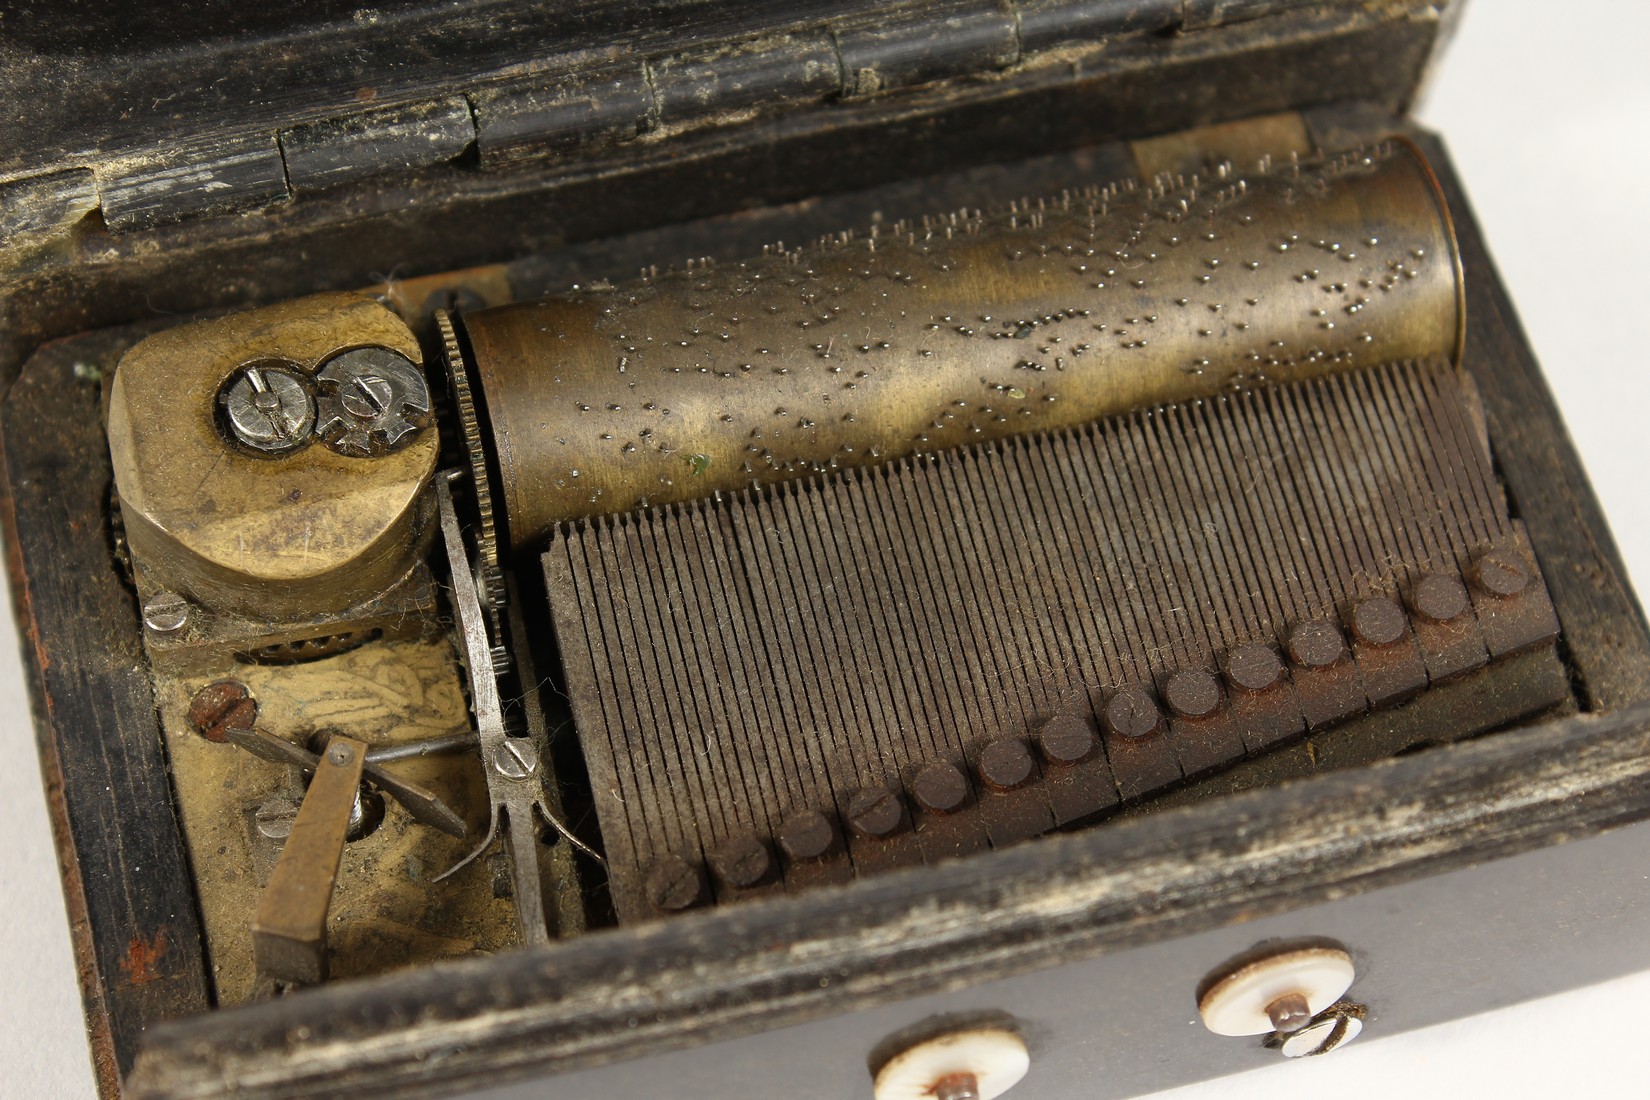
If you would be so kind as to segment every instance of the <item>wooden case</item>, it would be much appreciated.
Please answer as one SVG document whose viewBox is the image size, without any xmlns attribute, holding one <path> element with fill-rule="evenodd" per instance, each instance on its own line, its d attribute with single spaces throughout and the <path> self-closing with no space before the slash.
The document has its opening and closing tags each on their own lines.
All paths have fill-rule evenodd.
<svg viewBox="0 0 1650 1100">
<path fill-rule="evenodd" d="M 1397 1031 L 1650 965 L 1650 914 L 1633 861 L 1650 809 L 1650 637 L 1589 487 L 1439 143 L 1404 115 L 1460 4 L 1235 0 L 1026 0 L 962 4 L 570 3 L 546 8 L 505 0 L 458 11 L 414 1 L 359 15 L 324 1 L 269 12 L 207 2 L 144 24 L 50 13 L 9 23 L 0 67 L 0 368 L 7 542 L 43 761 L 102 1092 L 150 1097 L 360 1095 L 718 1095 L 733 1073 L 742 1092 L 827 1097 L 869 1094 L 868 1062 L 893 1038 L 932 1021 L 1014 1018 L 1032 1046 L 1039 1096 L 1123 1096 L 1257 1065 L 1257 1046 L 1185 1031 L 1196 985 L 1212 966 L 1271 937 L 1330 936 L 1352 947 L 1374 1024 Z M 727 256 L 887 215 L 1125 176 L 1134 138 L 1291 109 L 1326 146 L 1406 132 L 1433 158 L 1456 218 L 1468 297 L 1467 365 L 1481 385 L 1497 464 L 1559 609 L 1573 706 L 1514 729 L 1280 787 L 1263 787 L 966 860 L 826 891 L 585 936 L 541 952 L 467 960 L 216 1012 L 132 594 L 118 568 L 97 377 L 140 334 L 203 311 L 481 266 L 519 299 L 634 269 L 661 256 Z M 1390 721 L 1453 737 L 1450 703 L 1424 698 Z M 428 286 L 480 286 L 473 273 Z"/>
</svg>

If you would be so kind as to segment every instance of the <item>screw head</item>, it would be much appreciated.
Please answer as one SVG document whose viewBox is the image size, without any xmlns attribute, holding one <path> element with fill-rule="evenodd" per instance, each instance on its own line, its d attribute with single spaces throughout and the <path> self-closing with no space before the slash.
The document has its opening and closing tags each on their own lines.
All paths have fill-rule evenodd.
<svg viewBox="0 0 1650 1100">
<path fill-rule="evenodd" d="M 182 631 L 187 624 L 191 607 L 180 595 L 170 592 L 161 592 L 150 598 L 144 605 L 142 614 L 145 625 L 150 631 L 160 635 L 173 635 Z"/>
<path fill-rule="evenodd" d="M 1452 574 L 1426 574 L 1416 583 L 1412 597 L 1415 610 L 1425 618 L 1435 623 L 1445 623 L 1457 619 L 1467 611 L 1470 605 L 1468 593 L 1463 582 Z"/>
<path fill-rule="evenodd" d="M 675 854 L 667 854 L 655 862 L 647 873 L 645 886 L 651 904 L 662 912 L 677 912 L 698 904 L 705 896 L 705 882 L 698 868 Z"/>
<path fill-rule="evenodd" d="M 289 836 L 299 807 L 289 799 L 281 798 L 271 798 L 260 804 L 253 813 L 254 826 L 261 835 L 269 839 L 280 840 Z"/>
<path fill-rule="evenodd" d="M 982 1095 L 977 1075 L 966 1071 L 946 1075 L 935 1082 L 932 1091 L 935 1100 L 981 1100 Z"/>
<path fill-rule="evenodd" d="M 1277 685 L 1282 679 L 1284 670 L 1282 662 L 1276 651 L 1271 646 L 1258 642 L 1247 642 L 1234 647 L 1227 655 L 1226 674 L 1229 681 L 1235 688 L 1252 693 L 1267 691 Z"/>
<path fill-rule="evenodd" d="M 847 814 L 850 826 L 861 835 L 873 839 L 885 838 L 895 833 L 900 827 L 903 817 L 903 809 L 898 795 L 889 788 L 882 786 L 867 786 L 850 797 L 847 808 Z"/>
<path fill-rule="evenodd" d="M 804 810 L 789 816 L 780 824 L 776 838 L 782 851 L 791 861 L 803 861 L 817 859 L 827 855 L 835 843 L 835 831 L 828 817 L 816 810 Z"/>
<path fill-rule="evenodd" d="M 329 746 L 326 751 L 328 762 L 335 766 L 342 767 L 351 763 L 354 758 L 354 750 L 350 745 L 338 743 Z"/>
<path fill-rule="evenodd" d="M 188 717 L 193 727 L 209 741 L 220 743 L 226 741 L 226 731 L 230 729 L 250 729 L 255 723 L 258 709 L 245 684 L 235 680 L 223 680 L 209 684 L 196 693 L 189 708 Z"/>
<path fill-rule="evenodd" d="M 1291 658 L 1302 667 L 1311 669 L 1326 668 L 1339 662 L 1346 654 L 1345 640 L 1339 628 L 1333 623 L 1326 620 L 1310 620 L 1298 624 L 1289 632 L 1288 647 Z"/>
<path fill-rule="evenodd" d="M 522 780 L 531 776 L 538 767 L 539 759 L 534 744 L 523 738 L 508 738 L 489 755 L 489 764 L 498 775 L 515 780 Z"/>
<path fill-rule="evenodd" d="M 1498 546 L 1490 549 L 1479 556 L 1473 567 L 1474 579 L 1478 587 L 1487 594 L 1504 599 L 1514 597 L 1522 593 L 1530 582 L 1530 572 L 1528 564 L 1517 550 L 1507 546 Z"/>
<path fill-rule="evenodd" d="M 1349 953 L 1337 947 L 1316 945 L 1282 949 L 1261 957 L 1241 956 L 1230 968 L 1215 972 L 1197 991 L 1199 1013 L 1206 1027 L 1217 1035 L 1235 1036 L 1275 1034 L 1281 1024 L 1299 1026 L 1303 1009 L 1290 998 L 1299 996 L 1306 1018 L 1335 1004 L 1352 984 L 1356 973 Z"/>
<path fill-rule="evenodd" d="M 735 889 L 749 889 L 759 885 L 768 878 L 773 868 L 773 859 L 767 847 L 753 832 L 742 832 L 711 851 L 708 855 L 708 861 L 712 870 L 723 883 Z"/>
<path fill-rule="evenodd" d="M 1407 629 L 1407 617 L 1396 601 L 1384 596 L 1371 596 L 1354 605 L 1350 618 L 1350 624 L 1355 638 L 1364 645 L 1379 648 L 1395 644 L 1404 637 Z"/>
<path fill-rule="evenodd" d="M 1030 1054 L 1023 1039 L 1013 1031 L 1001 1026 L 972 1028 L 938 1034 L 901 1050 L 875 1071 L 872 1092 L 876 1100 L 985 1100 L 1007 1094 L 1025 1077 L 1030 1065 Z"/>
<path fill-rule="evenodd" d="M 977 764 L 981 778 L 990 789 L 999 792 L 1007 792 L 1023 786 L 1032 780 L 1036 774 L 1035 763 L 1025 742 L 1015 737 L 1005 737 L 991 741 L 982 750 Z"/>
<path fill-rule="evenodd" d="M 370 423 L 384 414 L 394 397 L 394 390 L 388 380 L 375 374 L 361 373 L 352 378 L 352 383 L 339 389 L 339 401 L 344 410 L 356 419 Z"/>
<path fill-rule="evenodd" d="M 1213 674 L 1203 668 L 1186 668 L 1177 671 L 1170 676 L 1165 686 L 1165 699 L 1172 711 L 1183 719 L 1198 719 L 1207 717 L 1217 709 L 1222 698 L 1218 681 Z"/>
<path fill-rule="evenodd" d="M 243 367 L 220 394 L 219 399 L 229 432 L 239 443 L 260 453 L 275 456 L 288 453 L 304 445 L 310 439 L 316 416 L 316 408 L 308 386 L 294 366 L 254 363 Z"/>
<path fill-rule="evenodd" d="M 1105 718 L 1108 728 L 1118 736 L 1130 739 L 1140 739 L 1151 735 L 1160 729 L 1162 716 L 1156 702 L 1144 688 L 1131 684 L 1117 691 L 1108 702 L 1105 711 Z"/>
<path fill-rule="evenodd" d="M 1296 1032 L 1305 1026 L 1313 1018 L 1305 996 L 1298 992 L 1292 992 L 1280 997 L 1269 1005 L 1267 1009 L 1268 1017 L 1275 1032 L 1285 1034 Z"/>
<path fill-rule="evenodd" d="M 367 347 L 346 351 L 329 360 L 315 375 L 320 391 L 314 428 L 325 445 L 337 453 L 355 457 L 370 457 L 388 453 L 407 443 L 430 421 L 432 404 L 428 385 L 420 369 L 404 356 L 386 347 Z"/>
</svg>

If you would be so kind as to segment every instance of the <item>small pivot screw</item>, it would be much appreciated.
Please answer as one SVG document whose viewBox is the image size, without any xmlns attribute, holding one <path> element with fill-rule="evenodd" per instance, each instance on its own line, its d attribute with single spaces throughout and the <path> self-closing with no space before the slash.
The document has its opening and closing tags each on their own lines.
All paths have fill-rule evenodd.
<svg viewBox="0 0 1650 1100">
<path fill-rule="evenodd" d="M 190 606 L 183 597 L 171 592 L 161 592 L 151 597 L 143 606 L 142 614 L 144 623 L 149 630 L 158 635 L 173 635 L 179 633 L 187 625 L 190 613 Z"/>
<path fill-rule="evenodd" d="M 314 426 L 316 414 L 315 404 L 303 379 L 291 368 L 268 364 L 251 364 L 241 369 L 219 396 L 229 432 L 240 444 L 260 453 L 275 456 L 291 452 L 307 442 Z"/>
<path fill-rule="evenodd" d="M 493 751 L 490 760 L 491 766 L 498 774 L 508 779 L 523 780 L 535 773 L 539 763 L 537 753 L 533 745 L 528 740 L 517 738 L 508 738 Z"/>
</svg>

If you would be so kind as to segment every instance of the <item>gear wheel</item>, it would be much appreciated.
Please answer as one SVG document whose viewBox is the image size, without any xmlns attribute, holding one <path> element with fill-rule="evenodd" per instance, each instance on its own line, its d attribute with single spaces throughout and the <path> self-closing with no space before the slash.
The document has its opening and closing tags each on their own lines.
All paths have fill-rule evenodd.
<svg viewBox="0 0 1650 1100">
<path fill-rule="evenodd" d="M 475 399 L 469 381 L 464 357 L 452 318 L 446 310 L 436 310 L 433 315 L 440 335 L 443 356 L 462 433 L 478 520 L 476 540 L 478 564 L 476 572 L 483 602 L 488 609 L 494 639 L 501 636 L 498 612 L 504 607 L 506 595 L 490 481 Z"/>
<path fill-rule="evenodd" d="M 326 446 L 341 454 L 358 457 L 371 457 L 392 451 L 411 441 L 431 420 L 430 394 L 422 373 L 408 358 L 383 346 L 347 350 L 327 361 L 314 376 L 320 391 L 315 403 L 314 430 Z"/>
</svg>

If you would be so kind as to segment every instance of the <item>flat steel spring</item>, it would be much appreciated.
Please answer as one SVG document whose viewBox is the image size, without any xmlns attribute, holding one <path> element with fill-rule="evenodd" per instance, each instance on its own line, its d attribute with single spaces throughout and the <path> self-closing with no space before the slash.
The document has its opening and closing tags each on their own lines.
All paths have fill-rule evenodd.
<svg viewBox="0 0 1650 1100">
<path fill-rule="evenodd" d="M 572 711 L 591 776 L 620 919 L 637 920 L 700 903 L 816 884 L 1011 843 L 1089 817 L 1551 640 L 1558 627 L 1532 557 L 1495 478 L 1474 388 L 1462 371 L 1436 361 L 1408 362 L 1174 404 L 1054 432 L 1018 437 L 696 502 L 559 525 L 542 560 Z"/>
</svg>

